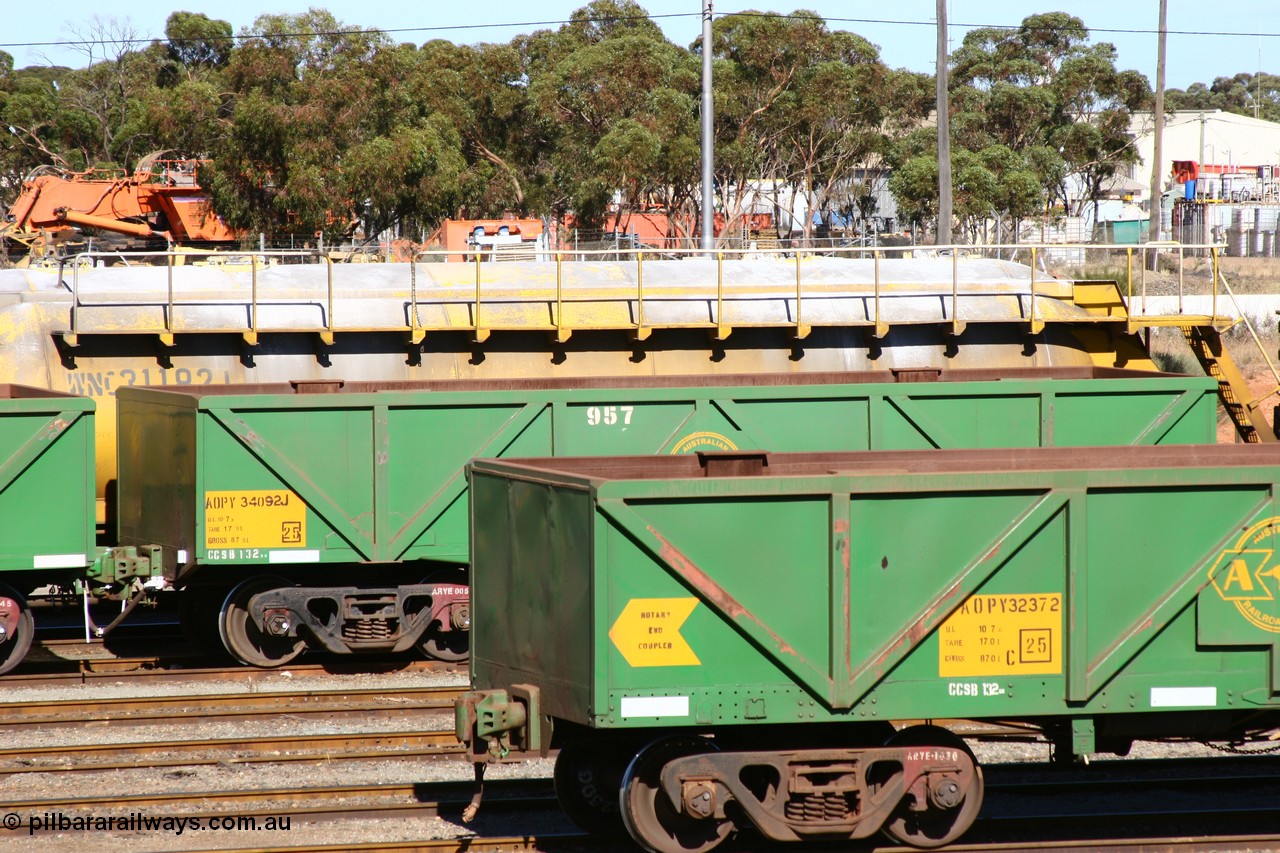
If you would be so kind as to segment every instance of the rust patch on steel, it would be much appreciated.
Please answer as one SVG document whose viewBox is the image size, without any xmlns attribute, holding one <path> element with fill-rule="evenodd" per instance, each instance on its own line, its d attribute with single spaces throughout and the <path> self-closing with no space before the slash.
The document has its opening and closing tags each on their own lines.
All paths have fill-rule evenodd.
<svg viewBox="0 0 1280 853">
<path fill-rule="evenodd" d="M 1097 671 L 1108 657 L 1119 652 L 1124 646 L 1136 636 L 1156 628 L 1154 612 L 1149 611 L 1140 623 L 1135 623 L 1131 628 L 1106 647 L 1099 652 L 1098 656 L 1090 661 L 1087 668 L 1087 673 L 1091 674 Z"/>
<path fill-rule="evenodd" d="M 661 544 L 659 557 L 672 566 L 702 594 L 708 602 L 733 619 L 745 619 L 755 624 L 775 642 L 779 651 L 803 660 L 794 649 L 717 583 L 703 570 L 684 555 L 650 525 L 645 527 Z"/>
<path fill-rule="evenodd" d="M 869 664 L 864 670 L 869 669 L 879 678 L 886 674 L 888 665 L 898 650 L 904 647 L 912 648 L 921 642 L 932 629 L 929 624 L 940 611 L 949 610 L 954 603 L 964 596 L 957 582 L 931 603 L 929 607 L 888 646 L 883 649 Z"/>
<path fill-rule="evenodd" d="M 249 424 L 242 420 L 238 420 L 235 422 L 241 429 L 240 436 L 242 441 L 248 446 L 255 449 L 261 449 L 266 447 L 266 443 Z"/>
<path fill-rule="evenodd" d="M 844 570 L 847 576 L 850 571 L 851 565 L 851 537 L 848 535 L 850 531 L 850 525 L 849 520 L 835 520 L 833 527 L 835 535 L 839 538 L 839 547 L 841 555 L 841 562 Z"/>
<path fill-rule="evenodd" d="M 843 614 L 844 624 L 842 629 L 844 634 L 843 665 L 843 671 L 849 674 L 852 670 L 852 641 L 851 630 L 852 626 L 851 613 L 851 575 L 847 570 L 843 579 Z"/>
</svg>

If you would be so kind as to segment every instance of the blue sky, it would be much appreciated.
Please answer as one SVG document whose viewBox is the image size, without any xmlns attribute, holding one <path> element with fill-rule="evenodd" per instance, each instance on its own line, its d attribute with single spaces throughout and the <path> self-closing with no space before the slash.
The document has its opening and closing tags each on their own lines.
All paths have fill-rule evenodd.
<svg viewBox="0 0 1280 853">
<path fill-rule="evenodd" d="M 28 3 L 13 3 L 0 30 L 0 48 L 14 55 L 16 67 L 49 63 L 83 67 L 86 55 L 63 44 L 34 44 L 75 40 L 75 33 L 92 32 L 94 17 L 126 26 L 142 38 L 163 37 L 164 21 L 172 10 L 198 12 L 230 21 L 237 34 L 263 12 L 297 13 L 313 4 L 236 0 L 175 0 L 174 5 L 121 4 L 114 13 L 97 0 L 64 0 L 49 7 Z M 1183 0 L 1169 0 L 1167 85 L 1174 89 L 1242 72 L 1280 73 L 1280 17 L 1276 0 L 1235 0 L 1221 5 Z M 400 30 L 393 38 L 420 43 L 435 37 L 462 43 L 505 42 L 518 33 L 555 25 L 585 3 L 548 0 L 533 4 L 494 0 L 479 3 L 415 4 L 372 4 L 348 0 L 314 3 L 332 12 L 344 24 Z M 1076 0 L 1051 3 L 1016 0 L 951 0 L 948 13 L 953 44 L 959 45 L 968 26 L 1017 25 L 1026 15 L 1061 10 L 1078 16 L 1093 32 L 1094 40 L 1114 43 L 1119 51 L 1119 67 L 1140 70 L 1154 83 L 1157 47 L 1158 0 Z M 793 5 L 715 3 L 715 14 L 752 9 L 783 12 L 806 7 L 827 18 L 833 28 L 855 31 L 877 44 L 887 65 L 931 73 L 933 68 L 935 0 L 901 0 L 891 3 L 844 0 L 811 0 Z M 655 16 L 671 40 L 686 45 L 699 37 L 701 0 L 651 0 L 640 4 Z"/>
</svg>

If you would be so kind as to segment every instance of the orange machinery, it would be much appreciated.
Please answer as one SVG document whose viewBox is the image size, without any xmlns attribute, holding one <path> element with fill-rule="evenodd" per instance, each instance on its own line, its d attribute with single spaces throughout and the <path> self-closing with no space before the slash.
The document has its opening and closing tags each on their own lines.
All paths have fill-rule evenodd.
<svg viewBox="0 0 1280 853">
<path fill-rule="evenodd" d="M 448 261 L 457 262 L 466 260 L 477 255 L 487 256 L 506 247 L 535 245 L 544 232 L 543 221 L 535 219 L 499 218 L 484 219 L 445 220 L 426 242 L 428 248 L 443 248 L 451 253 L 447 257 Z"/>
<path fill-rule="evenodd" d="M 196 160 L 161 160 L 153 156 L 143 159 L 132 176 L 111 176 L 95 170 L 79 173 L 48 170 L 35 173 L 24 182 L 19 196 L 0 223 L 0 237 L 39 252 L 48 244 L 61 242 L 74 236 L 76 227 L 88 227 L 139 238 L 157 238 L 173 244 L 215 244 L 233 241 L 238 237 L 211 210 L 206 194 L 196 181 Z"/>
</svg>

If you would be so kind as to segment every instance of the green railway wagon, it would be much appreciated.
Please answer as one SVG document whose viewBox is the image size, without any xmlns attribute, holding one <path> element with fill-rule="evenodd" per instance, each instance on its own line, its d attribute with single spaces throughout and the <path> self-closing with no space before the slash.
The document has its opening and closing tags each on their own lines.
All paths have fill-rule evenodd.
<svg viewBox="0 0 1280 853">
<path fill-rule="evenodd" d="M 331 652 L 400 651 L 419 645 L 429 656 L 456 661 L 466 656 L 468 616 L 465 565 L 469 558 L 465 463 L 474 456 L 669 454 L 713 449 L 834 450 L 1058 445 L 1203 443 L 1215 440 L 1216 384 L 1211 378 L 1091 368 L 1008 371 L 916 370 L 846 373 L 401 383 L 341 382 L 119 389 L 119 530 L 122 545 L 160 545 L 171 558 L 167 577 L 203 608 L 214 598 L 223 604 L 207 630 L 243 662 L 264 666 L 283 664 L 303 651 L 308 638 Z"/>
<path fill-rule="evenodd" d="M 1173 737 L 1246 741 L 1280 726 L 1280 445 L 1192 446 L 808 454 L 701 454 L 697 457 L 476 460 L 471 465 L 473 691 L 458 702 L 458 732 L 477 762 L 557 746 L 557 791 L 566 811 L 585 827 L 608 830 L 616 818 L 648 850 L 705 850 L 747 824 L 774 840 L 860 838 L 882 829 L 897 842 L 928 847 L 950 842 L 970 826 L 983 798 L 981 770 L 963 741 L 932 725 L 889 728 L 889 721 L 965 718 L 1036 725 L 1070 755 L 1125 750 L 1134 739 Z"/>
<path fill-rule="evenodd" d="M 0 385 L 0 575 L 0 673 L 9 671 L 21 661 L 33 641 L 34 622 L 24 594 L 52 580 L 78 580 L 95 558 L 93 493 L 94 459 L 94 402 L 86 398 L 19 385 Z"/>
</svg>

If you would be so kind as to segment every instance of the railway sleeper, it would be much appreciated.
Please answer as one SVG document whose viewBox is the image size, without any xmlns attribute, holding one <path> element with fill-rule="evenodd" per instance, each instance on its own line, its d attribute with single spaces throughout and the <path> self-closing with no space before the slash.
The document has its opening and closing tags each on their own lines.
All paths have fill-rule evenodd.
<svg viewBox="0 0 1280 853">
<path fill-rule="evenodd" d="M 284 639 L 310 639 L 327 651 L 340 654 L 370 652 L 403 652 L 418 643 L 428 628 L 434 626 L 437 631 L 465 631 L 470 626 L 465 586 L 461 590 L 451 585 L 425 583 L 382 588 L 281 586 L 259 592 L 249 597 L 247 609 L 254 626 L 265 637 Z"/>
</svg>

